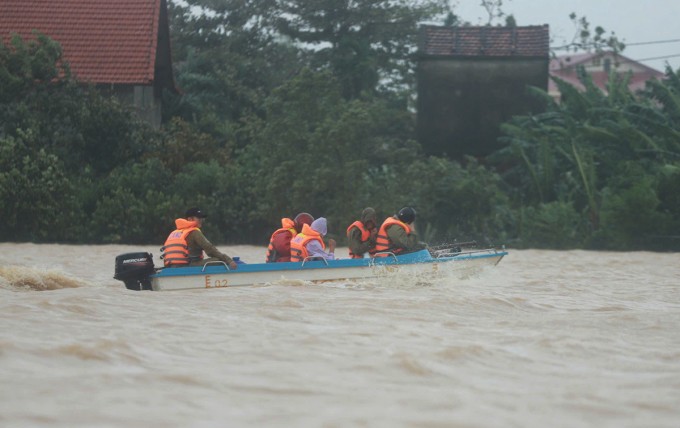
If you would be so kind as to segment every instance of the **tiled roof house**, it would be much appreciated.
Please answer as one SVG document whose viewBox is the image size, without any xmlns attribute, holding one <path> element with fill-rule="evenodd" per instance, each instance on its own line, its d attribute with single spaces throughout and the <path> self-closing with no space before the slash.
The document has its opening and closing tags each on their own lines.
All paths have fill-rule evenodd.
<svg viewBox="0 0 680 428">
<path fill-rule="evenodd" d="M 103 89 L 108 90 L 127 102 L 133 103 L 141 116 L 156 126 L 160 125 L 160 101 L 163 88 L 176 91 L 172 70 L 169 31 L 166 0 L 0 0 L 0 36 L 6 44 L 14 33 L 25 39 L 33 37 L 34 31 L 47 35 L 61 44 L 65 60 L 69 63 L 73 75 L 80 81 L 94 84 Z"/>
<path fill-rule="evenodd" d="M 433 154 L 447 154 L 453 157 L 459 157 L 465 155 L 484 156 L 498 148 L 499 125 L 513 115 L 526 113 L 539 108 L 538 102 L 527 94 L 527 85 L 547 89 L 549 60 L 549 26 L 542 25 L 518 27 L 456 27 L 424 26 L 420 28 L 418 55 L 418 128 L 419 138 L 426 151 Z"/>
<path fill-rule="evenodd" d="M 550 65 L 550 77 L 556 77 L 569 83 L 581 91 L 585 89 L 579 78 L 579 70 L 589 74 L 594 84 L 606 93 L 609 76 L 611 72 L 621 75 L 626 75 L 630 74 L 629 89 L 634 92 L 643 89 L 647 81 L 653 79 L 664 79 L 664 74 L 650 67 L 619 54 L 609 51 L 584 53 L 560 56 L 551 60 Z M 561 95 L 554 81 L 550 78 L 548 93 L 558 101 Z"/>
<path fill-rule="evenodd" d="M 420 32 L 419 51 L 421 55 L 436 57 L 453 58 L 508 57 L 527 57 L 546 58 L 549 53 L 549 29 L 547 25 L 541 26 L 509 27 L 457 27 L 423 26 Z"/>
</svg>

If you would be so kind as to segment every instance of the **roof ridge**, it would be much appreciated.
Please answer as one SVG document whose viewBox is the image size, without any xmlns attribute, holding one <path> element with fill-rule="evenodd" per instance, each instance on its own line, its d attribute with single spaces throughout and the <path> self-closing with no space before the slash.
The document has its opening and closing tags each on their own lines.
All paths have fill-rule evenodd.
<svg viewBox="0 0 680 428">
<path fill-rule="evenodd" d="M 448 57 L 452 56 L 461 57 L 508 57 L 549 58 L 549 25 L 503 27 L 481 26 L 451 27 L 428 25 L 420 26 L 419 49 L 421 55 L 428 56 Z"/>
</svg>

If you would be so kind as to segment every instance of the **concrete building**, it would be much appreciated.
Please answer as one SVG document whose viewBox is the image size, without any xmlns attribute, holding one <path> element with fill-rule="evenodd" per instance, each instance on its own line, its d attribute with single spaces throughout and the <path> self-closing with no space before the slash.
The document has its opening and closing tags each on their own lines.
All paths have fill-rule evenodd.
<svg viewBox="0 0 680 428">
<path fill-rule="evenodd" d="M 541 108 L 541 104 L 527 93 L 527 86 L 533 86 L 546 90 L 548 86 L 549 52 L 549 27 L 545 25 L 520 27 L 457 27 L 423 26 L 420 31 L 417 74 L 418 96 L 417 109 L 418 137 L 426 152 L 432 154 L 460 158 L 465 155 L 483 157 L 503 146 L 498 140 L 500 134 L 500 124 L 515 115 L 524 114 Z"/>
</svg>

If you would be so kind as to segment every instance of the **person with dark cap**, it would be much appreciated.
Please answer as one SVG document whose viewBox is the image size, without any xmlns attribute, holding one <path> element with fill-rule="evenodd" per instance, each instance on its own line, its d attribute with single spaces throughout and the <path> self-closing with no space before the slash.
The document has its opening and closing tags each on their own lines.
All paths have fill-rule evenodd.
<svg viewBox="0 0 680 428">
<path fill-rule="evenodd" d="M 401 254 L 420 250 L 426 248 L 426 244 L 419 241 L 413 225 L 416 218 L 416 211 L 411 207 L 404 207 L 395 215 L 386 219 L 380 228 L 377 236 L 375 249 L 376 253 L 385 252 L 396 254 Z M 385 253 L 374 255 L 377 257 L 385 257 L 390 254 Z"/>
<path fill-rule="evenodd" d="M 349 250 L 349 254 L 351 258 L 362 258 L 366 256 L 373 256 L 375 253 L 376 239 L 378 231 L 377 226 L 376 212 L 372 207 L 366 207 L 361 214 L 361 219 L 354 222 L 347 229 L 347 234 Z"/>
<path fill-rule="evenodd" d="M 175 220 L 176 229 L 168 237 L 164 245 L 161 249 L 165 267 L 175 267 L 202 266 L 209 262 L 217 261 L 221 261 L 227 264 L 230 269 L 237 269 L 237 263 L 232 260 L 229 256 L 220 252 L 203 234 L 200 229 L 204 220 L 207 216 L 203 211 L 198 208 L 189 208 L 185 214 L 185 218 L 179 218 Z M 203 253 L 209 255 L 209 258 L 204 258 Z"/>
<path fill-rule="evenodd" d="M 290 262 L 290 242 L 302 229 L 305 224 L 310 225 L 314 221 L 314 217 L 307 213 L 298 213 L 295 219 L 285 218 L 281 219 L 282 227 L 274 232 L 271 236 L 266 256 L 266 263 L 281 262 Z"/>
</svg>

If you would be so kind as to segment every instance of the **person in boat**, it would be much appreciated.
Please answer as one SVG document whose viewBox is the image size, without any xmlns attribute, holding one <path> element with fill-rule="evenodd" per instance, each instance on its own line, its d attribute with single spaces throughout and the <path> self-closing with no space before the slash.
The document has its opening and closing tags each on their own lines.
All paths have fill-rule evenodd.
<svg viewBox="0 0 680 428">
<path fill-rule="evenodd" d="M 362 258 L 367 255 L 372 257 L 375 253 L 376 240 L 378 231 L 377 227 L 376 212 L 372 207 L 366 207 L 361 214 L 361 218 L 350 225 L 347 229 L 347 234 L 350 258 Z"/>
<path fill-rule="evenodd" d="M 204 235 L 200 229 L 204 220 L 207 216 L 203 211 L 198 208 L 189 208 L 185 214 L 185 218 L 179 218 L 175 220 L 176 229 L 168 237 L 164 245 L 161 249 L 165 267 L 175 267 L 202 266 L 209 262 L 217 261 L 221 261 L 227 264 L 230 269 L 237 269 L 237 264 L 232 258 L 225 254 L 220 252 Z M 210 258 L 204 258 L 203 254 L 205 252 Z"/>
<path fill-rule="evenodd" d="M 314 221 L 314 217 L 307 213 L 298 213 L 295 219 L 285 218 L 281 220 L 282 227 L 276 230 L 271 236 L 266 256 L 266 263 L 281 262 L 290 262 L 290 243 L 292 238 L 302 231 L 303 225 L 310 225 Z"/>
<path fill-rule="evenodd" d="M 311 225 L 303 225 L 302 231 L 291 240 L 291 262 L 301 262 L 310 257 L 316 259 L 335 260 L 334 253 L 336 244 L 335 240 L 329 238 L 328 251 L 326 249 L 323 239 L 327 232 L 327 221 L 324 217 L 320 217 L 312 222 Z"/>
<path fill-rule="evenodd" d="M 393 253 L 397 255 L 421 250 L 428 247 L 425 243 L 419 241 L 414 225 L 416 217 L 416 211 L 411 207 L 404 207 L 395 215 L 386 219 L 381 226 L 378 232 L 375 249 L 376 253 L 385 252 Z M 374 255 L 377 257 L 385 257 L 390 254 L 385 253 Z"/>
</svg>

